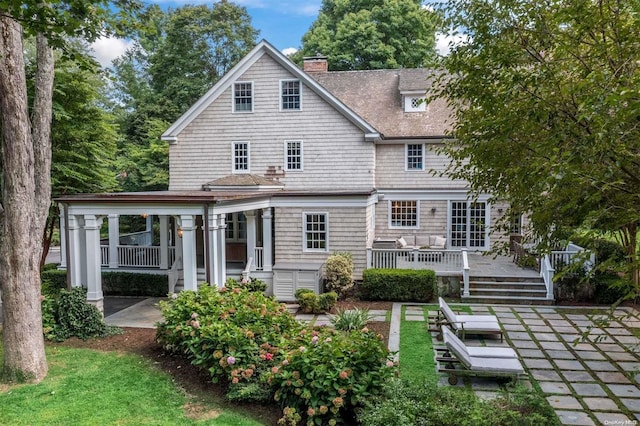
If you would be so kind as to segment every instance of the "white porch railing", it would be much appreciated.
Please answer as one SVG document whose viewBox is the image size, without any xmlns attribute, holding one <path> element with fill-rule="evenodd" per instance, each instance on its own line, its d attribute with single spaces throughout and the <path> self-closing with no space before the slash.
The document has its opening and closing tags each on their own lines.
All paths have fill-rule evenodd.
<svg viewBox="0 0 640 426">
<path fill-rule="evenodd" d="M 460 272 L 462 268 L 463 251 L 459 250 L 441 250 L 419 249 L 381 249 L 367 248 L 367 268 L 374 268 L 405 269 L 431 269 L 437 272 Z"/>
<path fill-rule="evenodd" d="M 247 281 L 249 278 L 252 266 L 253 261 L 253 257 L 249 257 L 249 258 L 244 269 L 241 274 L 244 281 Z"/>
<path fill-rule="evenodd" d="M 254 256 L 254 262 L 255 270 L 261 271 L 264 267 L 264 252 L 263 247 L 255 247 Z"/>
<path fill-rule="evenodd" d="M 540 262 L 540 274 L 545 284 L 547 295 L 546 293 L 546 297 L 549 301 L 554 299 L 554 285 L 553 281 L 555 270 L 551 262 L 551 256 L 545 255 Z"/>
<path fill-rule="evenodd" d="M 463 283 L 463 297 L 470 297 L 470 269 L 468 255 L 467 251 L 463 249 L 462 254 L 462 261 Z"/>
<path fill-rule="evenodd" d="M 157 246 L 121 246 L 117 246 L 118 258 L 118 267 L 145 268 L 160 268 L 161 247 Z M 101 259 L 101 266 L 105 267 L 109 266 L 109 245 L 100 245 Z M 175 263 L 176 257 L 175 247 L 168 247 L 168 262 L 171 266 Z"/>
<path fill-rule="evenodd" d="M 560 251 L 551 251 L 549 258 L 550 258 L 551 267 L 556 270 L 561 269 L 576 262 L 584 262 L 584 266 L 588 269 L 594 266 L 595 256 L 592 252 L 587 260 L 585 256 L 585 249 L 573 243 L 569 243 L 565 249 Z"/>
<path fill-rule="evenodd" d="M 178 259 L 172 263 L 172 267 L 171 268 L 168 272 L 168 281 L 169 293 L 173 293 L 175 292 L 175 288 L 180 276 L 180 271 L 178 267 L 181 262 Z"/>
</svg>

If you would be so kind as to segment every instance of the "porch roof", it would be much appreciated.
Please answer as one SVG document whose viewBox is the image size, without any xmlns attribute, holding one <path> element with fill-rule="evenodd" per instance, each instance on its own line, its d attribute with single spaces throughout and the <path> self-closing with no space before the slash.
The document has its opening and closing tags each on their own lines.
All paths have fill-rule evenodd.
<svg viewBox="0 0 640 426">
<path fill-rule="evenodd" d="M 105 193 L 79 194 L 66 195 L 55 198 L 55 201 L 62 203 L 72 203 L 76 204 L 91 203 L 137 203 L 141 204 L 162 202 L 167 203 L 193 204 L 214 203 L 219 201 L 248 199 L 261 197 L 265 197 L 265 191 L 257 192 L 241 191 L 243 190 L 233 191 L 212 191 L 195 190 L 191 191 L 160 191 L 138 192 Z"/>
</svg>

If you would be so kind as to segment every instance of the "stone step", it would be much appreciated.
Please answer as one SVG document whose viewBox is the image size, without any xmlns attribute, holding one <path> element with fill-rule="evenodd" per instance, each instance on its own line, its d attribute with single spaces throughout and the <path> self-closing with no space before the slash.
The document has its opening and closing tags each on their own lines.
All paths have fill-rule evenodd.
<svg viewBox="0 0 640 426">
<path fill-rule="evenodd" d="M 494 289 L 492 290 L 507 289 L 546 289 L 545 283 L 533 282 L 498 282 L 476 281 L 470 281 L 470 290 L 479 289 Z"/>
<path fill-rule="evenodd" d="M 546 299 L 546 297 L 530 297 L 508 296 L 480 296 L 472 295 L 470 296 L 464 296 L 461 298 L 463 303 L 492 304 L 526 305 L 553 305 L 555 301 Z"/>
<path fill-rule="evenodd" d="M 526 282 L 530 283 L 533 282 L 537 282 L 544 283 L 544 280 L 540 277 L 536 277 L 502 276 L 470 276 L 470 281 L 491 282 L 495 283 L 514 282 Z"/>
<path fill-rule="evenodd" d="M 542 288 L 530 289 L 501 289 L 493 288 L 489 289 L 483 288 L 478 288 L 470 289 L 470 293 L 474 296 L 490 297 L 497 296 L 503 296 L 530 297 L 546 297 L 546 288 Z"/>
</svg>

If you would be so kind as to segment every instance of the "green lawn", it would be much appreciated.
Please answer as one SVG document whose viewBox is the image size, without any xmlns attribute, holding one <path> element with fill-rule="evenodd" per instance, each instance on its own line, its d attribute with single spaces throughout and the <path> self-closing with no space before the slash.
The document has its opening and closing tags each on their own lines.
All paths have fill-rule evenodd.
<svg viewBox="0 0 640 426">
<path fill-rule="evenodd" d="M 220 426 L 261 425 L 252 419 L 219 406 L 215 406 L 208 402 L 199 401 L 179 390 L 168 375 L 155 369 L 150 361 L 138 356 L 62 347 L 47 347 L 49 374 L 43 381 L 37 384 L 7 386 L 0 384 L 0 417 L 2 424 L 23 425 L 212 425 Z M 196 420 L 185 416 L 185 404 L 190 407 L 189 412 L 198 412 Z M 0 363 L 2 360 L 2 353 L 0 348 Z"/>
<path fill-rule="evenodd" d="M 433 353 L 433 345 L 431 336 L 427 329 L 427 322 L 408 321 L 402 320 L 400 332 L 400 373 L 403 378 L 435 384 L 438 380 Z M 425 319 L 426 314 L 430 307 L 424 307 Z M 405 309 L 404 305 L 402 313 L 404 319 Z M 433 306 L 430 310 L 437 310 L 437 307 Z"/>
</svg>

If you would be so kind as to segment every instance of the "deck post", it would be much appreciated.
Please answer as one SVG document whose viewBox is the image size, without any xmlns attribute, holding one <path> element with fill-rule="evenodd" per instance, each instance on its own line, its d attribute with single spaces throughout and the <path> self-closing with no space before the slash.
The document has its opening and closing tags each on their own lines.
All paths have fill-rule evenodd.
<svg viewBox="0 0 640 426">
<path fill-rule="evenodd" d="M 256 239 L 256 215 L 254 210 L 244 212 L 246 219 L 246 255 L 247 263 L 250 258 L 255 258 Z M 255 266 L 250 269 L 254 270 Z"/>
<path fill-rule="evenodd" d="M 226 232 L 226 214 L 219 214 L 217 222 L 218 234 L 218 268 L 218 283 L 220 286 L 224 286 L 226 279 Z"/>
<path fill-rule="evenodd" d="M 219 281 L 218 275 L 219 265 L 218 252 L 219 254 L 219 245 L 218 240 L 219 236 L 218 229 L 218 214 L 210 214 L 208 219 L 209 221 L 209 246 L 210 244 L 209 251 L 210 260 L 209 262 L 211 270 L 210 275 L 212 281 L 209 285 L 216 285 L 218 289 L 223 287 L 225 283 Z"/>
<path fill-rule="evenodd" d="M 366 268 L 372 268 L 372 248 L 370 247 L 369 246 L 366 250 Z"/>
<path fill-rule="evenodd" d="M 183 246 L 183 265 L 184 289 L 196 291 L 197 289 L 197 274 L 196 251 L 196 238 L 195 234 L 196 230 L 196 225 L 193 215 L 181 215 L 181 223 Z"/>
<path fill-rule="evenodd" d="M 168 229 L 168 216 L 164 215 L 159 215 L 159 228 L 160 250 L 160 269 L 164 270 L 169 269 L 169 261 L 168 244 L 169 240 Z"/>
<path fill-rule="evenodd" d="M 263 271 L 268 272 L 272 272 L 273 262 L 273 253 L 272 232 L 273 217 L 272 213 L 271 208 L 267 208 L 262 210 L 262 216 L 263 224 L 262 228 L 263 232 Z"/>
<path fill-rule="evenodd" d="M 93 215 L 84 215 L 85 245 L 85 263 L 87 270 L 87 279 L 86 283 L 87 289 L 87 301 L 97 307 L 100 312 L 104 313 L 103 299 L 103 295 L 101 279 L 101 261 L 100 238 L 100 229 L 104 218 Z"/>
<path fill-rule="evenodd" d="M 463 297 L 470 297 L 470 277 L 469 279 L 470 272 L 470 268 L 468 258 L 468 254 L 466 250 L 462 250 L 463 276 Z"/>
<path fill-rule="evenodd" d="M 109 253 L 108 264 L 110 269 L 117 269 L 119 265 L 118 253 L 119 237 L 119 214 L 109 214 L 108 217 L 109 245 Z"/>
</svg>

